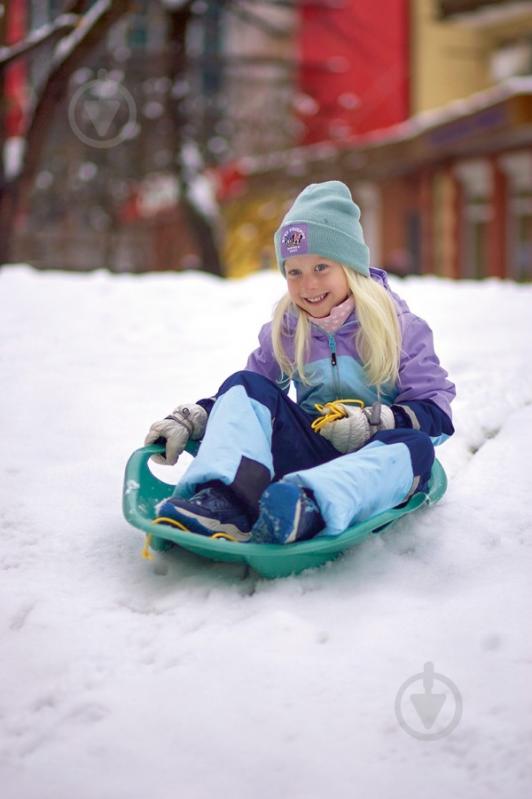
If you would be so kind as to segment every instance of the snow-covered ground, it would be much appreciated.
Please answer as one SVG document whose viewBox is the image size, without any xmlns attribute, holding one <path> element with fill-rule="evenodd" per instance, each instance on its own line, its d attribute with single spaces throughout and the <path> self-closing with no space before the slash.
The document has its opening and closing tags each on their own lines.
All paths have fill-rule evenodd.
<svg viewBox="0 0 532 799">
<path fill-rule="evenodd" d="M 283 580 L 265 581 L 235 565 L 217 564 L 174 550 L 165 576 L 140 557 L 143 537 L 121 518 L 121 481 L 126 458 L 142 441 L 149 424 L 180 402 L 211 394 L 227 374 L 241 367 L 283 286 L 281 276 L 266 272 L 234 283 L 199 274 L 126 276 L 38 273 L 24 266 L 0 271 L 1 432 L 1 509 L 0 788 L 3 799 L 195 799 L 259 797 L 409 799 L 423 796 L 520 799 L 531 795 L 532 723 L 531 663 L 532 531 L 530 503 L 532 464 L 532 287 L 494 281 L 453 283 L 431 277 L 392 282 L 416 312 L 430 320 L 438 352 L 458 388 L 455 412 L 456 435 L 437 452 L 449 475 L 449 491 L 440 503 L 371 538 L 326 567 Z M 464 709 L 456 729 L 432 741 L 413 736 L 398 724 L 395 700 L 404 682 L 422 672 L 426 662 L 457 687 Z M 445 731 L 457 707 L 449 684 L 439 680 L 433 690 L 446 696 L 440 716 L 426 732 Z M 425 732 L 409 695 L 424 690 L 420 679 L 403 692 L 402 713 L 411 730 Z M 162 472 L 170 482 L 183 466 Z"/>
</svg>

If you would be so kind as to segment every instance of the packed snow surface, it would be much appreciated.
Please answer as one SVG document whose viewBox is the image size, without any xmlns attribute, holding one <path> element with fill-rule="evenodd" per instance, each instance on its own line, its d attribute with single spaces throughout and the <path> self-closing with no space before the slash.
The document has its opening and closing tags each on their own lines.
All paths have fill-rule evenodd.
<svg viewBox="0 0 532 799">
<path fill-rule="evenodd" d="M 132 276 L 40 273 L 20 265 L 0 271 L 1 422 L 2 426 L 1 529 L 0 783 L 2 799 L 198 799 L 256 797 L 415 799 L 421 796 L 520 799 L 532 795 L 531 595 L 532 287 L 497 281 L 452 283 L 432 276 L 391 282 L 434 330 L 437 353 L 457 385 L 454 437 L 437 450 L 450 480 L 444 500 L 365 540 L 337 561 L 294 577 L 269 582 L 235 564 L 217 564 L 175 549 L 168 557 L 166 575 L 141 558 L 142 535 L 123 520 L 120 507 L 123 469 L 129 453 L 141 444 L 150 424 L 182 402 L 211 395 L 226 375 L 241 368 L 284 285 L 281 277 L 268 271 L 235 283 L 196 273 Z M 415 713 L 415 695 L 445 697 L 436 720 Z M 175 483 L 185 464 L 157 472 Z M 420 676 L 431 662 L 436 673 L 433 684 Z"/>
</svg>

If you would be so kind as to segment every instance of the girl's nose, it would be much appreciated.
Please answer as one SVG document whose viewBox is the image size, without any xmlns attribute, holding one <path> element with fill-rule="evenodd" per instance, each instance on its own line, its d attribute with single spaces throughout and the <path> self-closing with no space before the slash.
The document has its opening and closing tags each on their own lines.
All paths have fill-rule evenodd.
<svg viewBox="0 0 532 799">
<path fill-rule="evenodd" d="M 312 271 L 311 273 L 304 275 L 303 284 L 304 291 L 306 292 L 315 290 L 318 286 L 318 282 L 316 274 Z"/>
</svg>

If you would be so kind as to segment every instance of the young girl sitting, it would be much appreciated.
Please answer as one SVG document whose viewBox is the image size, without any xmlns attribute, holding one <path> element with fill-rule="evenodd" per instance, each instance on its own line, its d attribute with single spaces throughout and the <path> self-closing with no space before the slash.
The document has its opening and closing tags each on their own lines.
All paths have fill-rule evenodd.
<svg viewBox="0 0 532 799">
<path fill-rule="evenodd" d="M 307 186 L 298 196 L 274 237 L 278 264 L 287 282 L 288 294 L 279 302 L 272 321 L 261 328 L 258 347 L 249 357 L 245 370 L 231 375 L 212 398 L 177 407 L 167 418 L 151 425 L 145 444 L 164 438 L 166 456 L 154 456 L 161 463 L 174 464 L 189 440 L 201 440 L 200 449 L 171 497 L 160 505 L 156 522 L 203 535 L 217 534 L 233 540 L 286 543 L 319 535 L 337 535 L 352 524 L 405 502 L 413 493 L 426 490 L 434 458 L 434 447 L 453 434 L 450 404 L 456 393 L 433 349 L 432 331 L 389 287 L 385 271 L 369 267 L 369 253 L 359 219 L 361 214 L 346 185 L 336 180 Z M 297 403 L 286 395 L 291 381 L 295 384 Z"/>
</svg>

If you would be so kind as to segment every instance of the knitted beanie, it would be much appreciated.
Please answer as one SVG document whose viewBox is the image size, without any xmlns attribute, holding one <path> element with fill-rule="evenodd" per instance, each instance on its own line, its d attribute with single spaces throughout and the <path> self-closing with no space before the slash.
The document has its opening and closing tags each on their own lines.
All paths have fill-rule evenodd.
<svg viewBox="0 0 532 799">
<path fill-rule="evenodd" d="M 309 253 L 319 255 L 344 265 L 364 275 L 369 277 L 369 251 L 364 239 L 363 231 L 360 222 L 360 209 L 353 201 L 348 187 L 340 181 L 328 181 L 309 185 L 300 193 L 287 213 L 274 237 L 277 261 L 280 269 L 285 275 L 285 262 L 290 256 Z"/>
</svg>

